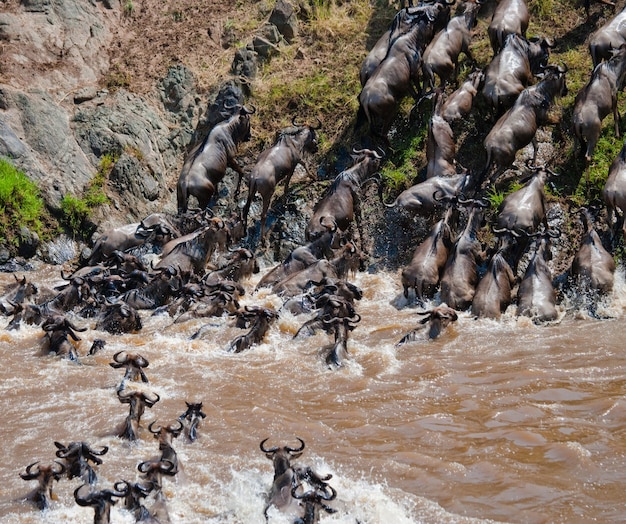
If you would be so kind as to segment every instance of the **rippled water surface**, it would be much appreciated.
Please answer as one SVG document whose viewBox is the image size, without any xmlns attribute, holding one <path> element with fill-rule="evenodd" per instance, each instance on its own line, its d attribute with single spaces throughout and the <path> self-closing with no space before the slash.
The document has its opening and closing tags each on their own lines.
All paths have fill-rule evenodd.
<svg viewBox="0 0 626 524">
<path fill-rule="evenodd" d="M 438 340 L 395 347 L 395 343 L 417 323 L 416 309 L 394 307 L 401 291 L 397 274 L 358 274 L 354 280 L 366 294 L 356 308 L 363 318 L 349 340 L 350 363 L 335 372 L 324 367 L 321 349 L 331 341 L 325 333 L 292 341 L 293 334 L 308 317 L 282 313 L 263 344 L 240 354 L 226 353 L 229 342 L 241 332 L 228 317 L 211 319 L 202 340 L 188 339 L 205 321 L 199 320 L 173 325 L 169 316 L 146 317 L 140 334 L 115 336 L 89 329 L 80 336 L 81 365 L 41 353 L 42 328 L 27 326 L 18 331 L 0 331 L 0 374 L 3 458 L 0 470 L 0 521 L 10 523 L 92 522 L 93 509 L 76 506 L 72 494 L 80 481 L 63 479 L 55 485 L 56 501 L 42 514 L 24 499 L 35 484 L 18 477 L 31 462 L 54 460 L 55 442 L 83 441 L 110 448 L 98 469 L 99 485 L 108 488 L 119 479 L 138 481 L 137 463 L 159 455 L 157 443 L 146 428 L 153 419 L 168 424 L 185 410 L 185 401 L 202 401 L 207 418 L 202 421 L 197 442 L 174 441 L 184 470 L 173 480 L 163 480 L 168 510 L 172 523 L 262 523 L 265 498 L 273 476 L 272 464 L 259 449 L 260 440 L 269 437 L 268 445 L 297 445 L 297 436 L 307 443 L 299 463 L 333 475 L 330 483 L 337 491 L 336 514 L 322 516 L 322 522 L 350 523 L 477 522 L 622 522 L 626 520 L 626 366 L 624 316 L 626 289 L 619 276 L 614 297 L 604 312 L 613 319 L 596 320 L 569 310 L 558 324 L 543 327 L 506 314 L 501 321 L 476 321 L 466 313 Z M 115 436 L 128 411 L 114 393 L 123 371 L 109 367 L 113 353 L 123 350 L 137 351 L 148 359 L 149 388 L 162 398 L 144 416 L 139 443 L 131 445 Z M 265 291 L 247 294 L 243 303 L 279 307 L 279 299 Z M 28 278 L 54 283 L 59 268 L 47 268 Z M 133 523 L 132 515 L 114 506 L 112 523 Z M 107 339 L 106 348 L 94 356 L 85 356 L 95 338 Z M 287 517 L 270 511 L 270 523 L 291 522 Z M 93 328 L 95 322 L 77 319 L 76 324 Z M 12 281 L 13 275 L 0 275 L 0 285 Z"/>
</svg>

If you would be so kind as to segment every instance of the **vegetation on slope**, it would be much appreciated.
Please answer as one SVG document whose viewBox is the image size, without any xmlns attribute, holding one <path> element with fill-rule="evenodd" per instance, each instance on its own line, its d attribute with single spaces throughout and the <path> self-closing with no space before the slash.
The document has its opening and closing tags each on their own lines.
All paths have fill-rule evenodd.
<svg viewBox="0 0 626 524">
<path fill-rule="evenodd" d="M 360 89 L 358 72 L 367 52 L 386 28 L 399 7 L 386 0 L 292 0 L 299 12 L 299 33 L 293 44 L 282 47 L 281 53 L 262 66 L 258 76 L 250 85 L 250 101 L 258 110 L 253 126 L 253 141 L 239 151 L 253 162 L 261 149 L 271 143 L 277 130 L 289 125 L 294 115 L 299 121 L 315 122 L 318 117 L 323 121 L 319 151 L 314 163 L 325 165 L 331 174 L 339 148 L 350 149 L 361 139 L 353 133 Z M 171 65 L 182 63 L 194 71 L 200 91 L 210 95 L 230 76 L 230 68 L 236 48 L 244 46 L 265 21 L 275 4 L 275 0 L 223 2 L 192 0 L 175 0 L 165 3 L 154 0 L 137 0 L 126 10 L 120 24 L 122 40 L 111 50 L 111 71 L 102 84 L 115 84 L 148 96 Z M 592 66 L 587 47 L 588 35 L 614 15 L 613 11 L 600 3 L 592 5 L 592 14 L 588 22 L 578 0 L 528 0 L 532 15 L 528 36 L 549 35 L 556 43 L 551 62 L 567 64 L 569 95 L 558 102 L 553 114 L 553 126 L 548 126 L 553 148 L 551 167 L 564 175 L 556 181 L 553 197 L 568 198 L 576 205 L 598 198 L 611 162 L 622 146 L 615 134 L 611 115 L 605 120 L 601 139 L 593 161 L 586 172 L 582 160 L 573 154 L 574 145 L 570 129 L 571 111 L 576 94 L 589 78 Z M 403 104 L 391 134 L 391 151 L 383 169 L 388 191 L 395 193 L 414 183 L 425 165 L 425 143 L 428 114 L 411 113 L 412 101 L 407 99 Z M 457 132 L 459 164 L 474 170 L 481 170 L 486 159 L 482 142 L 492 123 L 479 100 L 472 115 Z M 486 31 L 495 4 L 489 2 L 482 7 L 471 48 L 479 67 L 485 67 L 492 57 Z M 88 217 L 90 208 L 103 202 L 90 202 L 88 193 L 64 204 L 65 222 L 76 233 Z M 464 56 L 461 60 L 461 80 L 471 70 L 472 65 Z M 618 106 L 623 113 L 626 102 L 622 96 Z M 585 183 L 586 173 L 591 181 L 588 189 Z"/>
</svg>

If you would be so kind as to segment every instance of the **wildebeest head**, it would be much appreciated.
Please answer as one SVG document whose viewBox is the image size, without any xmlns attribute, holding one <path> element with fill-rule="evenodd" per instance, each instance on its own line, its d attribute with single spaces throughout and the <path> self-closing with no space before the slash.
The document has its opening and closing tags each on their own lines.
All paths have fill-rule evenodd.
<svg viewBox="0 0 626 524">
<path fill-rule="evenodd" d="M 66 470 L 65 465 L 60 462 L 56 461 L 46 466 L 42 466 L 35 462 L 27 466 L 24 473 L 20 473 L 20 477 L 24 480 L 38 480 L 39 484 L 32 498 L 38 508 L 42 510 L 49 507 L 52 496 L 52 487 L 53 481 L 58 481 Z"/>
<path fill-rule="evenodd" d="M 174 439 L 178 437 L 183 430 L 184 426 L 181 420 L 177 419 L 176 423 L 166 426 L 155 426 L 156 420 L 151 422 L 148 428 L 149 430 L 159 442 L 160 446 L 165 445 L 171 446 Z"/>
<path fill-rule="evenodd" d="M 149 366 L 149 361 L 144 357 L 139 354 L 133 353 L 129 353 L 125 351 L 119 351 L 113 355 L 114 362 L 108 364 L 115 369 L 122 368 L 126 368 L 124 380 L 136 381 L 140 380 L 145 383 L 150 382 L 142 369 Z"/>
<path fill-rule="evenodd" d="M 94 470 L 90 463 L 91 462 L 97 465 L 103 464 L 99 457 L 107 453 L 109 448 L 105 445 L 99 450 L 91 448 L 89 444 L 85 442 L 70 442 L 67 446 L 55 441 L 54 443 L 57 448 L 56 456 L 66 461 L 68 476 L 69 478 L 80 477 L 91 484 L 96 483 L 96 475 Z"/>
<path fill-rule="evenodd" d="M 85 507 L 89 506 L 94 508 L 95 513 L 94 522 L 100 524 L 108 524 L 110 520 L 110 514 L 111 506 L 117 502 L 113 499 L 127 496 L 128 492 L 128 486 L 123 486 L 119 483 L 116 483 L 116 486 L 121 486 L 124 490 L 108 489 L 97 491 L 92 491 L 90 485 L 84 484 L 77 488 L 74 492 L 74 497 L 78 505 Z"/>
<path fill-rule="evenodd" d="M 143 476 L 158 493 L 162 488 L 162 475 L 170 476 L 174 476 L 177 472 L 175 464 L 168 460 L 150 460 L 139 463 L 137 467 L 138 471 L 145 475 Z"/>
<path fill-rule="evenodd" d="M 184 413 L 180 415 L 179 420 L 187 420 L 189 423 L 188 434 L 189 440 L 193 442 L 197 439 L 197 430 L 200 419 L 206 418 L 206 414 L 202 410 L 202 402 L 193 403 L 185 402 L 187 409 Z"/>
<path fill-rule="evenodd" d="M 262 440 L 260 444 L 260 448 L 267 458 L 273 461 L 274 469 L 274 477 L 275 479 L 291 468 L 290 461 L 301 456 L 306 444 L 301 438 L 297 437 L 295 438 L 302 444 L 297 448 L 286 446 L 281 447 L 277 446 L 269 448 L 265 448 L 265 444 L 269 438 Z"/>
</svg>

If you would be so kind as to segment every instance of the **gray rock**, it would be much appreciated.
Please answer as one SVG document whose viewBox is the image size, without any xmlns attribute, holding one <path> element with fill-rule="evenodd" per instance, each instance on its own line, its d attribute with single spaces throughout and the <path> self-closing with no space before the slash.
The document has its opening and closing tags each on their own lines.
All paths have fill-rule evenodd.
<svg viewBox="0 0 626 524">
<path fill-rule="evenodd" d="M 18 255 L 25 258 L 32 258 L 37 253 L 37 249 L 40 243 L 39 237 L 36 233 L 31 231 L 27 227 L 21 226 L 19 234 Z"/>
<path fill-rule="evenodd" d="M 290 44 L 293 41 L 298 31 L 298 24 L 297 19 L 293 5 L 285 0 L 278 0 L 269 18 L 269 22 L 275 25 L 279 31 Z"/>
<path fill-rule="evenodd" d="M 94 86 L 89 86 L 79 89 L 74 95 L 73 100 L 75 104 L 80 104 L 92 100 L 98 96 L 98 89 Z"/>
<path fill-rule="evenodd" d="M 16 135 L 8 124 L 4 122 L 0 116 L 0 155 L 15 159 L 18 159 L 24 156 L 27 152 L 26 146 Z"/>
<path fill-rule="evenodd" d="M 195 100 L 197 93 L 195 86 L 195 79 L 192 72 L 185 65 L 180 64 L 169 68 L 167 75 L 159 84 L 159 93 L 165 109 L 171 113 L 177 120 L 191 123 L 196 116 L 195 111 L 196 107 Z"/>
<path fill-rule="evenodd" d="M 232 74 L 238 76 L 246 78 L 251 80 L 256 78 L 258 70 L 258 55 L 253 45 L 247 45 L 249 46 L 239 48 L 235 53 L 231 69 Z"/>
</svg>

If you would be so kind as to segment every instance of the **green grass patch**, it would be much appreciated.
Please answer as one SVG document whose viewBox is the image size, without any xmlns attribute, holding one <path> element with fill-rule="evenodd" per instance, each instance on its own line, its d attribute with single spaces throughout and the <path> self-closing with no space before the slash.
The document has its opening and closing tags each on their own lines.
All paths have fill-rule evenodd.
<svg viewBox="0 0 626 524">
<path fill-rule="evenodd" d="M 106 182 L 110 173 L 113 168 L 118 157 L 112 154 L 106 154 L 101 159 L 97 173 L 85 189 L 83 197 L 78 197 L 71 195 L 66 195 L 62 198 L 61 205 L 61 209 L 63 221 L 71 232 L 73 236 L 84 236 L 86 232 L 84 231 L 85 225 L 95 209 L 110 202 L 106 194 L 105 189 Z"/>
<path fill-rule="evenodd" d="M 601 193 L 607 179 L 610 166 L 619 153 L 624 143 L 615 137 L 612 125 L 605 126 L 599 140 L 591 162 L 583 174 L 575 191 L 575 195 L 580 198 L 591 200 L 601 199 Z M 589 186 L 587 189 L 587 178 L 589 182 Z"/>
<path fill-rule="evenodd" d="M 42 219 L 45 212 L 45 207 L 38 188 L 24 173 L 15 168 L 9 160 L 0 157 L 0 241 L 15 245 L 17 244 L 20 228 L 24 226 L 41 236 L 43 228 Z"/>
</svg>

